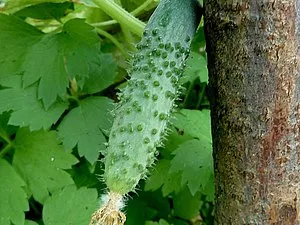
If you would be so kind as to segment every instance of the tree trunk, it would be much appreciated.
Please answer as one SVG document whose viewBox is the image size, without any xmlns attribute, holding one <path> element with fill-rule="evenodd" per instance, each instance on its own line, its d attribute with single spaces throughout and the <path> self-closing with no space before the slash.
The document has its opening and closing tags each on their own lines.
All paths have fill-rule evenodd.
<svg viewBox="0 0 300 225">
<path fill-rule="evenodd" d="M 300 0 L 206 0 L 205 11 L 205 27 L 206 31 L 211 104 L 212 126 L 216 184 L 216 220 L 218 225 L 300 225 L 300 137 L 299 133 L 300 125 L 300 97 L 299 56 Z"/>
</svg>

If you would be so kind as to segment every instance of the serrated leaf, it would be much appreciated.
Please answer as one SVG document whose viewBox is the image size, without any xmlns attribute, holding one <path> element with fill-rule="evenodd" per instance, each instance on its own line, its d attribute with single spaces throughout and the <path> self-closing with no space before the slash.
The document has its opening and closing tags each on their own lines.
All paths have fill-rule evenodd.
<svg viewBox="0 0 300 225">
<path fill-rule="evenodd" d="M 184 110 L 180 110 L 180 112 L 176 114 L 176 118 L 173 123 L 175 127 L 179 128 L 181 131 L 186 133 L 192 136 L 200 139 L 204 139 L 207 141 L 211 142 L 211 134 L 210 115 L 210 111 L 208 110 L 204 110 L 200 111 L 198 110 L 194 110 L 182 109 Z"/>
<path fill-rule="evenodd" d="M 64 169 L 70 169 L 72 165 L 76 163 L 77 159 L 69 153 L 65 152 L 62 146 L 58 144 L 56 132 L 52 131 L 47 132 L 43 131 L 29 132 L 29 130 L 25 128 L 18 130 L 15 141 L 15 153 L 13 159 L 13 165 L 25 181 L 30 191 L 32 192 L 33 196 L 38 202 L 43 203 L 50 194 L 67 185 L 74 183 L 70 176 Z"/>
<path fill-rule="evenodd" d="M 207 63 L 206 58 L 198 53 L 194 52 L 192 52 L 189 57 L 187 61 L 187 66 L 185 70 L 184 74 L 180 80 L 180 83 L 183 84 L 187 82 L 192 82 L 198 78 L 201 81 L 199 82 L 203 82 L 208 83 L 208 74 Z"/>
<path fill-rule="evenodd" d="M 91 67 L 89 74 L 89 76 L 85 81 L 83 88 L 83 92 L 89 93 L 92 94 L 103 90 L 113 84 L 116 76 L 117 69 L 117 65 L 115 61 L 113 59 L 111 54 L 105 53 L 107 54 L 100 54 L 99 57 L 98 61 L 95 61 Z"/>
<path fill-rule="evenodd" d="M 209 180 L 206 185 L 203 191 L 202 192 L 205 196 L 206 197 L 206 201 L 214 202 L 212 201 L 214 201 L 215 193 L 215 187 L 214 178 L 214 174 L 213 171 L 209 179 Z"/>
<path fill-rule="evenodd" d="M 62 137 L 64 146 L 68 149 L 72 148 L 78 145 L 78 151 L 80 156 L 84 156 L 90 163 L 94 164 L 99 156 L 99 151 L 104 151 L 105 147 L 104 143 L 106 142 L 105 136 L 103 134 L 104 131 L 110 129 L 112 119 L 110 115 L 110 110 L 111 112 L 113 106 L 112 101 L 107 98 L 103 97 L 90 97 L 80 102 L 80 105 L 69 112 L 61 123 L 59 127 L 59 136 Z"/>
<path fill-rule="evenodd" d="M 23 79 L 25 88 L 26 87 L 39 80 L 38 96 L 43 102 L 46 108 L 49 108 L 56 100 L 57 96 L 64 97 L 69 80 L 75 78 L 78 80 L 83 80 L 89 75 L 89 62 L 97 60 L 100 49 L 100 45 L 99 38 L 93 30 L 93 27 L 87 24 L 81 19 L 73 19 L 64 24 L 62 33 L 54 34 L 45 34 L 39 42 L 32 46 L 26 55 L 22 67 L 24 71 Z"/>
<path fill-rule="evenodd" d="M 179 129 L 177 130 L 174 128 L 172 128 L 173 132 L 169 135 L 165 144 L 165 148 L 162 150 L 162 154 L 164 158 L 171 159 L 173 158 L 172 152 L 177 149 L 179 145 L 186 141 L 191 140 L 194 138 L 187 133 L 185 132 L 181 132 L 183 131 Z"/>
<path fill-rule="evenodd" d="M 167 174 L 170 167 L 170 160 L 163 159 L 159 161 L 158 162 L 157 164 L 151 173 L 150 177 L 146 180 L 145 189 L 145 191 L 154 191 L 159 189 L 164 183 L 166 175 Z"/>
<path fill-rule="evenodd" d="M 26 56 L 23 65 L 24 70 L 25 70 L 23 78 L 24 86 L 26 87 L 32 84 L 40 79 L 39 84 L 38 93 L 39 99 L 42 99 L 44 104 L 47 109 L 56 101 L 57 96 L 63 97 L 66 92 L 66 89 L 68 85 L 68 75 L 65 69 L 64 61 L 64 57 L 61 40 L 62 38 L 60 34 L 46 34 L 37 44 L 33 45 L 30 52 Z"/>
<path fill-rule="evenodd" d="M 189 188 L 185 188 L 182 190 L 173 197 L 174 209 L 174 215 L 187 220 L 190 220 L 196 217 L 199 213 L 199 211 L 202 205 L 201 194 L 202 193 L 198 192 L 194 195 L 191 194 Z"/>
<path fill-rule="evenodd" d="M 170 170 L 168 175 L 166 175 L 166 180 L 165 178 L 164 184 L 162 188 L 162 193 L 164 197 L 165 197 L 174 192 L 175 193 L 179 192 L 180 191 L 182 187 L 180 183 L 181 179 L 181 174 L 179 173 L 170 173 Z"/>
<path fill-rule="evenodd" d="M 0 58 L 0 77 L 4 75 L 17 74 L 22 72 L 21 67 L 25 54 L 30 47 L 39 41 L 43 34 L 43 33 L 34 27 L 33 27 L 21 20 L 13 16 L 10 16 L 0 13 L 0 25 L 1 29 L 0 36 L 0 47 L 1 51 Z"/>
<path fill-rule="evenodd" d="M 209 142 L 205 139 L 199 140 L 195 139 L 186 142 L 180 145 L 173 153 L 175 156 L 171 162 L 170 173 L 176 173 L 180 172 L 182 174 L 181 183 L 182 186 L 186 184 L 189 188 L 193 196 L 196 192 L 204 189 L 208 182 L 213 170 L 213 164 L 211 147 Z"/>
<path fill-rule="evenodd" d="M 0 225 L 11 225 L 12 223 L 16 225 L 23 225 L 25 221 L 25 216 L 24 211 L 28 211 L 29 207 L 26 194 L 23 188 L 25 185 L 25 183 L 15 171 L 13 167 L 6 161 L 0 158 L 0 200 L 1 204 L 0 211 Z"/>
<path fill-rule="evenodd" d="M 7 112 L 13 110 L 13 111 L 8 122 L 11 125 L 20 126 L 22 127 L 29 126 L 31 130 L 38 130 L 42 128 L 46 130 L 46 129 L 50 128 L 52 124 L 56 123 L 59 118 L 62 114 L 67 108 L 69 104 L 62 102 L 57 102 L 51 106 L 48 110 L 45 110 L 41 102 L 37 98 L 37 88 L 35 84 L 25 89 L 21 87 L 21 76 L 7 76 L 0 78 L 0 84 L 10 88 L 0 90 L 0 113 Z"/>
<path fill-rule="evenodd" d="M 89 224 L 91 217 L 92 213 L 96 210 L 97 206 L 97 193 L 96 189 L 89 189 L 85 187 L 77 189 L 75 185 L 72 185 L 56 192 L 50 197 L 46 201 L 44 205 L 43 212 L 43 220 L 46 225 L 64 225 L 68 224 L 81 225 L 85 225 Z"/>
<path fill-rule="evenodd" d="M 59 3 L 55 3 L 45 2 L 47 3 L 43 3 L 27 7 L 15 13 L 14 15 L 20 17 L 24 18 L 28 17 L 38 19 L 55 19 L 57 20 L 62 17 L 66 15 L 68 10 L 73 8 L 73 4 L 70 2 Z"/>
<path fill-rule="evenodd" d="M 159 161 L 155 167 L 155 168 L 151 173 L 150 177 L 148 178 L 146 182 L 145 189 L 147 191 L 152 190 L 150 191 L 154 191 L 162 187 L 162 190 L 163 196 L 166 196 L 173 192 L 177 193 L 176 192 L 180 191 L 181 187 L 180 181 L 181 179 L 181 174 L 179 173 L 169 173 L 170 168 L 170 164 L 171 160 L 163 159 Z"/>
</svg>

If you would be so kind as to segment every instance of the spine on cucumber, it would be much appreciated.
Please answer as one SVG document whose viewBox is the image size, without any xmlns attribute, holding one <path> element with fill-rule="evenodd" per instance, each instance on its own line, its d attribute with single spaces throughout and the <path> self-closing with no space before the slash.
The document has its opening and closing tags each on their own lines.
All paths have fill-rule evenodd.
<svg viewBox="0 0 300 225">
<path fill-rule="evenodd" d="M 105 169 L 104 178 L 110 194 L 115 193 L 121 197 L 134 190 L 140 180 L 146 177 L 148 168 L 154 163 L 156 154 L 156 148 L 160 146 L 165 137 L 169 120 L 175 106 L 174 102 L 178 95 L 179 85 L 178 81 L 183 71 L 185 65 L 185 61 L 189 53 L 189 47 L 193 36 L 199 23 L 199 11 L 197 0 L 161 0 L 157 8 L 151 17 L 145 29 L 142 40 L 137 46 L 138 52 L 132 57 L 130 72 L 130 79 L 126 87 L 121 92 L 119 96 L 119 101 L 114 112 L 115 116 L 109 139 L 105 161 Z"/>
</svg>

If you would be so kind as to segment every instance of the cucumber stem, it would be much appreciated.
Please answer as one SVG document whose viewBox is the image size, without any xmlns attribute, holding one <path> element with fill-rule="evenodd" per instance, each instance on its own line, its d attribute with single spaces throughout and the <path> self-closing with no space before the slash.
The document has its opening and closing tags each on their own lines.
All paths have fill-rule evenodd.
<svg viewBox="0 0 300 225">
<path fill-rule="evenodd" d="M 145 25 L 144 23 L 133 16 L 128 12 L 116 3 L 114 1 L 106 0 L 93 0 L 94 3 L 99 6 L 100 10 L 101 9 L 110 16 L 114 19 L 120 22 L 126 26 L 131 31 L 139 36 L 143 36 L 142 35 Z"/>
</svg>

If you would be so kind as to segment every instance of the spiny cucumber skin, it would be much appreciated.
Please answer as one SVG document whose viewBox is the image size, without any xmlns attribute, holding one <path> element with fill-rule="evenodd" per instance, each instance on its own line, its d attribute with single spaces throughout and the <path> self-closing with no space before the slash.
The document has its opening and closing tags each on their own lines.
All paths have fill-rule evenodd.
<svg viewBox="0 0 300 225">
<path fill-rule="evenodd" d="M 178 80 L 184 69 L 184 63 L 189 51 L 189 46 L 197 26 L 198 22 L 193 8 L 196 3 L 192 0 L 174 0 L 172 1 L 167 0 L 162 1 L 150 19 L 143 36 L 142 40 L 137 46 L 138 51 L 134 56 L 132 61 L 131 78 L 128 82 L 127 86 L 122 91 L 120 95 L 120 101 L 117 105 L 115 111 L 115 118 L 109 138 L 107 153 L 105 157 L 105 170 L 104 177 L 109 190 L 124 195 L 134 190 L 140 179 L 145 178 L 147 174 L 147 168 L 153 164 L 155 160 L 156 148 L 161 146 L 162 140 L 166 135 L 166 131 L 170 117 L 173 111 L 175 106 L 174 102 L 177 96 L 179 88 Z"/>
</svg>

